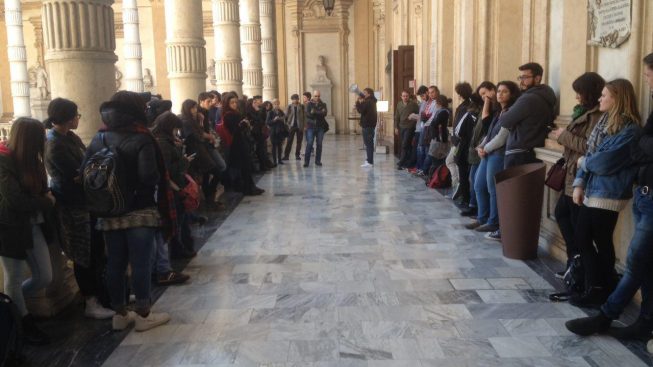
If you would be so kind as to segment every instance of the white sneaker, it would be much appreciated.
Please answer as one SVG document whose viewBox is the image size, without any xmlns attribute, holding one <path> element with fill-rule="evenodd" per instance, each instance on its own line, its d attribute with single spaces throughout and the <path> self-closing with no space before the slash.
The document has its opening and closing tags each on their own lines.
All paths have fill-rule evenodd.
<svg viewBox="0 0 653 367">
<path fill-rule="evenodd" d="M 135 330 L 140 332 L 148 330 L 164 324 L 170 321 L 170 315 L 167 313 L 156 313 L 150 312 L 147 317 L 143 317 L 139 315 L 136 315 L 135 326 Z"/>
<path fill-rule="evenodd" d="M 85 313 L 84 312 L 85 317 L 101 320 L 110 318 L 115 315 L 115 311 L 103 307 L 98 301 L 96 297 L 91 297 L 86 300 Z"/>
<path fill-rule="evenodd" d="M 373 167 L 373 164 L 368 163 L 370 162 L 364 161 L 366 162 L 362 165 L 360 166 L 365 168 L 369 167 Z"/>
<path fill-rule="evenodd" d="M 136 317 L 136 313 L 132 311 L 128 311 L 126 316 L 125 314 L 125 316 L 119 314 L 115 314 L 113 317 L 112 322 L 112 328 L 117 331 L 126 329 L 130 324 L 134 322 Z"/>
</svg>

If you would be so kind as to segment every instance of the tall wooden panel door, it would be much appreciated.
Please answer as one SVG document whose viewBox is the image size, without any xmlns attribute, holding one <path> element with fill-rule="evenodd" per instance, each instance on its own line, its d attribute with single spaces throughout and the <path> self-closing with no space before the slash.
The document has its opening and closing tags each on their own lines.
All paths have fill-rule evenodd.
<svg viewBox="0 0 653 367">
<path fill-rule="evenodd" d="M 409 90 L 413 95 L 415 92 L 415 86 L 411 87 L 411 83 L 414 79 L 414 46 L 399 46 L 398 50 L 393 51 L 393 99 L 392 101 L 394 109 L 401 98 L 401 94 L 404 89 Z M 396 156 L 400 156 L 401 146 L 401 141 L 400 136 L 394 131 L 394 153 Z"/>
</svg>

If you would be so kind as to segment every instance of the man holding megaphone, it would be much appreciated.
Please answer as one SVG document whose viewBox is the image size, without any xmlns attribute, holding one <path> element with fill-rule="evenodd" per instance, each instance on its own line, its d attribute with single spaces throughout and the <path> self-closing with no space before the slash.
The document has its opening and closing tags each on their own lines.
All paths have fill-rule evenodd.
<svg viewBox="0 0 653 367">
<path fill-rule="evenodd" d="M 366 160 L 361 167 L 373 167 L 374 161 L 373 162 L 374 154 L 374 137 L 377 120 L 377 112 L 376 103 L 377 101 L 374 95 L 374 91 L 370 88 L 365 88 L 359 97 L 356 103 L 356 109 L 361 115 L 360 125 L 362 128 L 362 133 L 366 151 Z"/>
</svg>

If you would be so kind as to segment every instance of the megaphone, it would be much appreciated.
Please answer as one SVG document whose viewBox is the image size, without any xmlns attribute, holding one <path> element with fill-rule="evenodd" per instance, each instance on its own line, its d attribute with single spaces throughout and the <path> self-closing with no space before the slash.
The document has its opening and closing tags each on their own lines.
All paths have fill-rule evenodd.
<svg viewBox="0 0 653 367">
<path fill-rule="evenodd" d="M 357 84 L 352 84 L 351 86 L 350 84 L 349 91 L 352 93 L 354 93 L 358 95 L 358 96 L 362 96 L 364 95 L 362 91 L 359 88 Z"/>
</svg>

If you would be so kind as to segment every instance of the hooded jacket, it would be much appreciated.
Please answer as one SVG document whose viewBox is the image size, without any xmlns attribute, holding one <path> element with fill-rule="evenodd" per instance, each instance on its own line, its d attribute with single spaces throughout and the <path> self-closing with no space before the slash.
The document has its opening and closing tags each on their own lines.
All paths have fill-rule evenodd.
<svg viewBox="0 0 653 367">
<path fill-rule="evenodd" d="M 531 151 L 536 147 L 543 147 L 549 131 L 549 125 L 555 120 L 555 107 L 557 99 L 552 89 L 547 85 L 540 84 L 525 91 L 517 100 L 507 112 L 502 115 L 501 120 L 502 127 L 510 131 L 506 145 L 506 155 L 522 153 Z"/>
<path fill-rule="evenodd" d="M 95 136 L 88 147 L 82 167 L 89 158 L 104 147 L 102 140 L 103 133 L 106 144 L 115 148 L 124 165 L 125 173 L 130 179 L 125 181 L 128 186 L 124 189 L 134 193 L 132 200 L 126 206 L 128 212 L 147 208 L 156 207 L 155 196 L 156 187 L 163 173 L 158 170 L 155 141 L 149 136 L 133 131 L 133 125 L 138 124 L 145 126 L 146 120 L 144 111 L 135 111 L 129 106 L 119 102 L 105 102 L 100 108 L 102 119 L 106 127 L 106 131 L 100 132 Z"/>
</svg>

